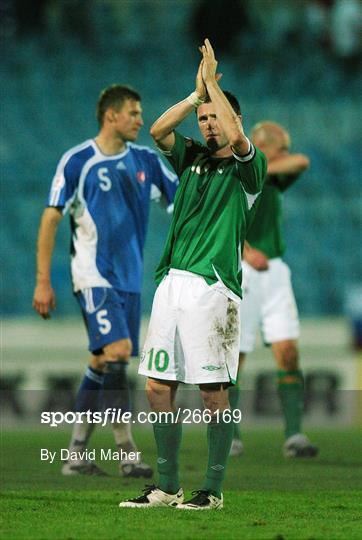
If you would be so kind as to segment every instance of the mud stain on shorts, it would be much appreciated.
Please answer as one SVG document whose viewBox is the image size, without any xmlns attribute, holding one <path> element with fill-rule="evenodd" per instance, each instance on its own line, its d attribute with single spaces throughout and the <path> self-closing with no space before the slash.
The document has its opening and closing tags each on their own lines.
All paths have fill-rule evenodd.
<svg viewBox="0 0 362 540">
<path fill-rule="evenodd" d="M 229 353 L 239 335 L 238 312 L 237 304 L 232 300 L 228 298 L 228 302 L 226 318 L 226 323 L 218 318 L 216 318 L 213 327 L 215 334 L 210 338 L 209 343 L 211 347 L 215 345 L 215 341 L 217 341 L 217 347 L 219 351 L 222 350 L 226 353 Z"/>
</svg>

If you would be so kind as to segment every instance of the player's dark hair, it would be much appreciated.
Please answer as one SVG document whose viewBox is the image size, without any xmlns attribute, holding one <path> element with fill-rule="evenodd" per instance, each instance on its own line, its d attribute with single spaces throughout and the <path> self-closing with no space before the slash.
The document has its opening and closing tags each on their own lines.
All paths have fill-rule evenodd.
<svg viewBox="0 0 362 540">
<path fill-rule="evenodd" d="M 229 102 L 232 108 L 237 115 L 241 115 L 241 112 L 240 105 L 237 98 L 230 92 L 226 90 L 223 93 Z M 212 101 L 211 100 L 208 94 L 205 101 L 205 103 L 209 103 Z"/>
<path fill-rule="evenodd" d="M 100 126 L 102 126 L 104 118 L 104 114 L 109 107 L 112 107 L 118 110 L 121 108 L 125 100 L 129 99 L 135 101 L 141 101 L 140 95 L 132 88 L 126 85 L 114 84 L 101 91 L 97 104 L 96 111 L 96 117 Z"/>
</svg>

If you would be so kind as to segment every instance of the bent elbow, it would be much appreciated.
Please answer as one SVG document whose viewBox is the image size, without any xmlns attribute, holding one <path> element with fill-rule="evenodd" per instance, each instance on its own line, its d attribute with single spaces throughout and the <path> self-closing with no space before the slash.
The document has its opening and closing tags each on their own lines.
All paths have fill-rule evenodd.
<svg viewBox="0 0 362 540">
<path fill-rule="evenodd" d="M 154 125 L 152 125 L 149 131 L 150 134 L 153 139 L 156 140 L 157 134 L 157 129 L 155 129 Z"/>
<path fill-rule="evenodd" d="M 156 143 L 162 139 L 162 135 L 163 135 L 160 130 L 160 129 L 157 128 L 156 124 L 153 124 L 151 127 L 149 132 L 151 136 Z"/>
</svg>

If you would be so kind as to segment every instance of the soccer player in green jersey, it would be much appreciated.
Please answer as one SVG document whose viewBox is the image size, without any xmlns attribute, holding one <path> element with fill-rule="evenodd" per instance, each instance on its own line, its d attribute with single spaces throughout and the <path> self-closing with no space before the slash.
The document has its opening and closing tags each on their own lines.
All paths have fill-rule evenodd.
<svg viewBox="0 0 362 540">
<path fill-rule="evenodd" d="M 151 133 L 158 146 L 172 164 L 180 179 L 174 205 L 174 213 L 164 252 L 156 273 L 157 289 L 155 294 L 149 328 L 138 372 L 148 377 L 146 389 L 152 410 L 158 413 L 158 422 L 153 424 L 158 456 L 157 462 L 159 477 L 158 486 L 150 486 L 141 496 L 119 504 L 130 507 L 172 506 L 182 509 L 221 509 L 223 505 L 221 488 L 233 435 L 233 425 L 222 413 L 229 408 L 227 388 L 237 377 L 239 341 L 239 305 L 241 297 L 241 253 L 253 204 L 261 190 L 266 172 L 266 159 L 262 152 L 253 146 L 243 132 L 239 104 L 234 96 L 221 90 L 216 72 L 217 63 L 210 42 L 206 40 L 200 50 L 203 56 L 196 79 L 196 92 L 166 111 L 152 126 Z M 184 496 L 179 484 L 178 463 L 182 425 L 175 410 L 174 400 L 179 381 L 199 385 L 205 407 L 210 413 L 207 429 L 208 461 L 204 484 L 189 501 L 183 502 Z M 174 129 L 196 109 L 199 128 L 205 145 L 184 137 Z M 166 411 L 173 421 L 162 420 Z"/>
<path fill-rule="evenodd" d="M 282 258 L 285 250 L 285 246 L 282 230 L 282 194 L 299 176 L 309 165 L 309 160 L 304 154 L 289 153 L 290 139 L 288 132 L 278 124 L 269 121 L 258 123 L 252 130 L 252 141 L 266 156 L 268 160 L 267 178 L 255 212 L 244 249 L 243 272 L 243 287 L 244 295 L 240 311 L 241 327 L 240 355 L 239 359 L 240 369 L 246 354 L 253 350 L 257 331 L 260 327 L 264 343 L 271 345 L 278 369 L 278 390 L 285 422 L 285 441 L 283 452 L 286 457 L 314 457 L 317 453 L 317 449 L 301 431 L 301 426 L 303 403 L 303 377 L 299 367 L 297 341 L 299 334 L 299 323 L 297 310 L 291 283 L 290 270 Z M 238 427 L 236 424 L 231 451 L 231 455 L 239 455 L 244 451 Z M 230 405 L 234 408 L 238 408 L 239 388 L 237 384 L 229 390 Z"/>
</svg>

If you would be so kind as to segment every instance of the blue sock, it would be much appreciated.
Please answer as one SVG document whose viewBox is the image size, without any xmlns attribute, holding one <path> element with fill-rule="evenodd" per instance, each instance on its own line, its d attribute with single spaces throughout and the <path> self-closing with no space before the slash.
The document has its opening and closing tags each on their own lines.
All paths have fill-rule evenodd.
<svg viewBox="0 0 362 540">
<path fill-rule="evenodd" d="M 76 398 L 75 406 L 74 408 L 76 412 L 85 412 L 89 410 L 93 412 L 99 410 L 100 410 L 100 391 L 103 385 L 104 377 L 103 373 L 90 367 L 88 367 L 80 386 Z"/>
<path fill-rule="evenodd" d="M 131 408 L 129 386 L 127 374 L 128 363 L 121 361 L 106 361 L 106 369 L 104 374 L 103 391 L 103 403 L 104 409 L 111 408 L 121 409 L 124 412 L 130 412 Z"/>
</svg>

